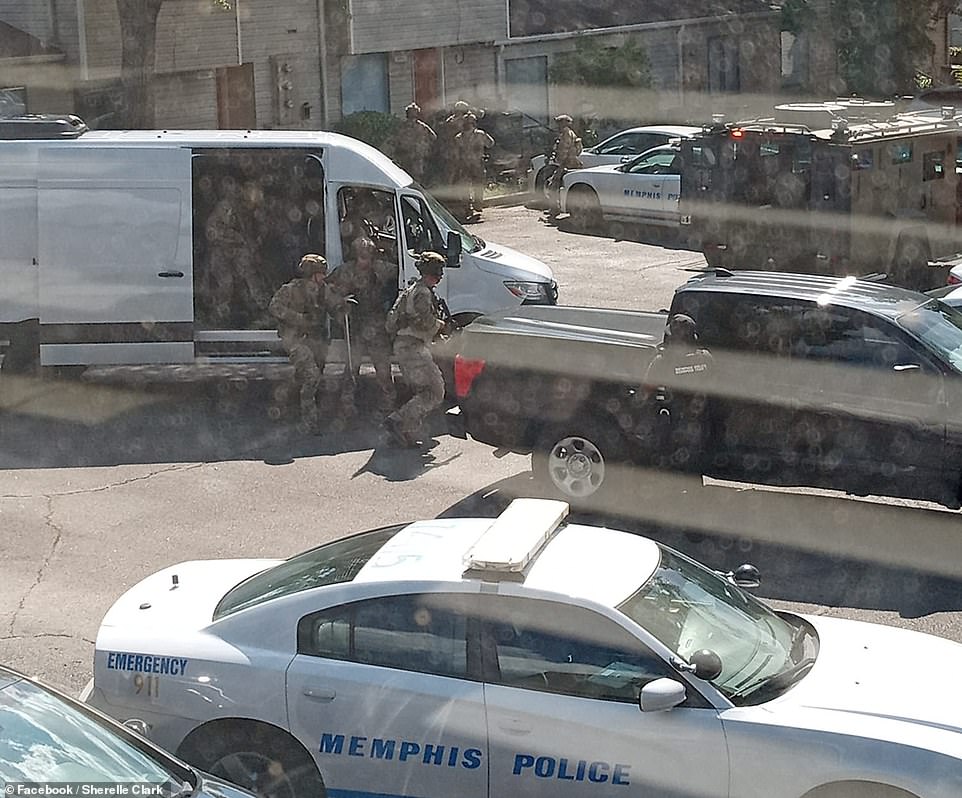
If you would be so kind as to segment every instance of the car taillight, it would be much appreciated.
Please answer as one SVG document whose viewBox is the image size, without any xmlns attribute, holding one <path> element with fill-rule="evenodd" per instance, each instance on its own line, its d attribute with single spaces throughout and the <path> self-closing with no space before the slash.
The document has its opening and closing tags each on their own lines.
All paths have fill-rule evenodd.
<svg viewBox="0 0 962 798">
<path fill-rule="evenodd" d="M 950 272 L 947 277 L 947 284 L 949 285 L 962 284 L 962 278 Z"/>
<path fill-rule="evenodd" d="M 474 359 L 464 358 L 459 354 L 455 356 L 454 369 L 455 392 L 458 399 L 464 399 L 470 392 L 473 384 L 478 375 L 482 372 L 485 366 L 485 360 L 481 359 Z"/>
</svg>

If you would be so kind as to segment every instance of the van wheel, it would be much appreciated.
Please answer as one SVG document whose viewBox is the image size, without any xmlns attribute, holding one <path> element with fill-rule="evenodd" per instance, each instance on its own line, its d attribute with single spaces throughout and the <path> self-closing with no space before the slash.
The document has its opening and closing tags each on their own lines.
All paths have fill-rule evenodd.
<svg viewBox="0 0 962 798">
<path fill-rule="evenodd" d="M 532 455 L 532 470 L 536 480 L 554 495 L 576 505 L 610 499 L 624 474 L 627 448 L 623 434 L 612 423 L 587 421 L 577 427 L 573 425 L 552 427 L 543 432 Z"/>
<path fill-rule="evenodd" d="M 278 729 L 263 723 L 251 722 L 216 722 L 199 730 L 186 739 L 178 753 L 184 760 L 217 777 L 238 785 L 264 798 L 326 798 L 326 789 L 314 762 L 306 750 L 290 737 Z"/>
<path fill-rule="evenodd" d="M 571 221 L 571 225 L 574 230 L 581 233 L 589 233 L 600 229 L 602 224 L 602 214 L 599 200 L 594 190 L 585 186 L 576 186 L 569 190 L 566 204 Z"/>
<path fill-rule="evenodd" d="M 40 367 L 39 338 L 39 324 L 29 322 L 0 327 L 0 341 L 5 341 L 0 346 L 0 372 L 38 375 Z"/>
</svg>

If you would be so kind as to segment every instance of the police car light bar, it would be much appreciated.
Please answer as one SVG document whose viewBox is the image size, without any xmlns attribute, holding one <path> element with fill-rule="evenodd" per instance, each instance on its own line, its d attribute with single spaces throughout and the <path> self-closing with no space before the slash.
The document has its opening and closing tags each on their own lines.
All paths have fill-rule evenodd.
<svg viewBox="0 0 962 798">
<path fill-rule="evenodd" d="M 493 576 L 497 578 L 521 580 L 524 570 L 557 530 L 568 515 L 570 505 L 561 501 L 537 499 L 515 499 L 511 503 L 473 545 L 465 557 L 465 577 L 476 576 Z"/>
</svg>

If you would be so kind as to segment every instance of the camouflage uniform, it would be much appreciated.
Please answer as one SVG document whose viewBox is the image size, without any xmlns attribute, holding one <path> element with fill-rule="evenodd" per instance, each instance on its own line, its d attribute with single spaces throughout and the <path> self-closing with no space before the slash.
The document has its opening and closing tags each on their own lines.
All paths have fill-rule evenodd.
<svg viewBox="0 0 962 798">
<path fill-rule="evenodd" d="M 424 183 L 426 162 L 438 136 L 431 127 L 419 118 L 420 108 L 412 104 L 406 110 L 407 118 L 402 122 L 396 135 L 396 143 L 395 148 L 398 161 L 403 168 L 419 183 Z"/>
<path fill-rule="evenodd" d="M 483 206 L 483 196 L 485 183 L 484 164 L 485 150 L 493 147 L 495 143 L 491 136 L 477 127 L 477 121 L 473 114 L 468 114 L 466 120 L 464 130 L 455 137 L 456 150 L 458 154 L 459 170 L 458 187 L 466 212 L 480 212 Z"/>
<path fill-rule="evenodd" d="M 388 308 L 395 297 L 398 283 L 398 267 L 383 260 L 372 259 L 365 263 L 362 259 L 344 262 L 332 275 L 333 288 L 342 296 L 353 296 L 357 304 L 347 308 L 350 315 L 350 329 L 354 375 L 346 367 L 341 390 L 341 401 L 344 411 L 351 414 L 354 409 L 355 382 L 362 358 L 366 353 L 373 363 L 380 393 L 379 408 L 386 413 L 394 408 L 396 397 L 393 381 L 391 360 L 392 348 L 391 338 L 385 326 Z M 376 246 L 368 239 L 360 239 L 369 245 L 372 251 L 372 258 L 376 257 Z M 360 242 L 355 243 L 356 254 Z"/>
<path fill-rule="evenodd" d="M 250 234 L 253 224 L 253 216 L 244 213 L 239 206 L 239 200 L 225 199 L 219 201 L 207 218 L 205 229 L 208 246 L 208 265 L 209 269 L 208 298 L 215 322 L 223 324 L 231 318 L 234 301 L 248 304 L 255 317 L 259 316 L 267 304 L 267 295 L 255 266 L 253 245 Z M 247 296 L 235 297 L 237 289 L 243 289 Z"/>
<path fill-rule="evenodd" d="M 440 370 L 433 360 L 430 349 L 432 343 L 445 328 L 438 299 L 433 288 L 426 280 L 428 274 L 436 268 L 436 273 L 440 276 L 444 258 L 434 253 L 425 253 L 434 256 L 422 270 L 422 276 L 399 295 L 390 314 L 397 322 L 397 335 L 394 346 L 394 353 L 405 381 L 414 395 L 399 409 L 387 417 L 385 425 L 407 443 L 413 443 L 417 432 L 426 417 L 444 398 L 444 380 Z"/>
<path fill-rule="evenodd" d="M 557 214 L 560 210 L 560 195 L 563 179 L 568 170 L 582 168 L 580 157 L 582 150 L 581 140 L 571 127 L 572 121 L 571 116 L 563 115 L 555 119 L 562 126 L 554 146 L 554 161 L 557 167 L 548 180 L 547 186 L 551 204 L 550 213 Z"/>
<path fill-rule="evenodd" d="M 269 306 L 270 313 L 279 321 L 278 332 L 294 370 L 294 381 L 300 388 L 300 407 L 303 420 L 316 432 L 319 422 L 317 399 L 328 349 L 328 339 L 326 324 L 328 315 L 343 307 L 342 299 L 325 284 L 315 282 L 312 272 L 306 276 L 294 279 L 279 288 L 271 300 Z M 311 256 L 306 256 L 301 262 L 303 272 L 312 267 L 304 265 Z M 326 271 L 326 263 L 318 256 L 312 256 L 322 262 L 317 268 Z"/>
<path fill-rule="evenodd" d="M 442 171 L 442 185 L 435 192 L 444 204 L 452 208 L 461 194 L 456 188 L 459 177 L 459 160 L 457 152 L 456 137 L 464 128 L 466 118 L 470 111 L 469 106 L 460 100 L 455 106 L 454 113 L 448 116 L 439 128 L 437 143 Z"/>
</svg>

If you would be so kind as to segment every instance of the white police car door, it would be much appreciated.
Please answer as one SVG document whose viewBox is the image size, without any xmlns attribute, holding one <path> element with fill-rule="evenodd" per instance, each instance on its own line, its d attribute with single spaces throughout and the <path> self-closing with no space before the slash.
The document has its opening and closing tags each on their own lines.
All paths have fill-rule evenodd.
<svg viewBox="0 0 962 798">
<path fill-rule="evenodd" d="M 467 645 L 469 623 L 462 595 L 423 594 L 379 597 L 346 604 L 303 617 L 298 628 L 298 652 L 288 671 L 287 693 L 291 731 L 314 755 L 330 798 L 389 798 L 395 796 L 486 798 L 488 791 L 487 753 L 485 749 L 483 696 L 478 649 Z"/>
<path fill-rule="evenodd" d="M 719 798 L 728 797 L 729 765 L 727 746 L 717 711 L 689 687 L 687 702 L 668 711 L 643 713 L 636 700 L 639 685 L 660 677 L 682 679 L 618 624 L 588 609 L 546 601 L 504 596 L 482 596 L 485 621 L 482 636 L 492 796 L 561 798 L 617 795 L 668 798 Z"/>
<path fill-rule="evenodd" d="M 659 220 L 669 217 L 670 206 L 674 204 L 674 213 L 677 213 L 677 198 L 680 179 L 677 175 L 671 174 L 672 169 L 671 165 L 677 152 L 670 147 L 660 147 L 646 153 L 626 166 L 621 174 L 621 185 L 622 191 L 615 195 L 618 213 L 627 217 Z M 668 202 L 671 194 L 672 201 Z"/>
</svg>

